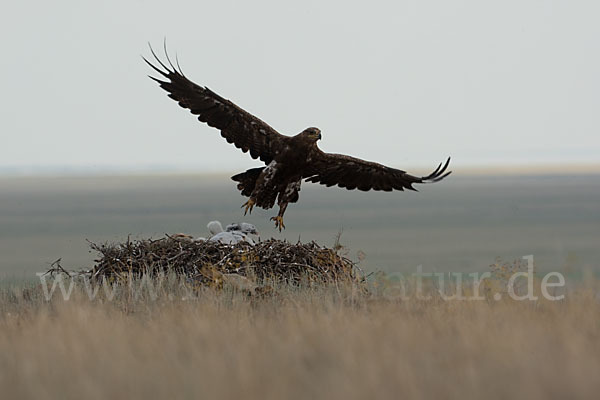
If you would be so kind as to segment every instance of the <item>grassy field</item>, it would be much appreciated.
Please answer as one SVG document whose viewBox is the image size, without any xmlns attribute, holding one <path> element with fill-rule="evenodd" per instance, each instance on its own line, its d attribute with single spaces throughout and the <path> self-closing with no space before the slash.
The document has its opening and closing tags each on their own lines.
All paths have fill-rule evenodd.
<svg viewBox="0 0 600 400">
<path fill-rule="evenodd" d="M 357 399 L 369 398 L 530 399 L 597 398 L 600 391 L 600 286 L 593 276 L 600 271 L 597 242 L 600 235 L 600 175 L 523 177 L 453 176 L 451 185 L 431 185 L 418 194 L 353 193 L 314 186 L 303 187 L 302 200 L 289 211 L 288 229 L 280 234 L 267 221 L 272 211 L 258 210 L 247 218 L 240 215 L 241 198 L 226 177 L 210 178 L 201 176 L 16 178 L 0 179 L 0 389 L 3 398 L 94 399 L 106 398 Z M 367 272 L 375 272 L 368 295 L 352 286 L 325 286 L 297 289 L 279 286 L 274 297 L 258 298 L 237 291 L 206 289 L 194 296 L 175 285 L 158 290 L 155 297 L 119 289 L 111 302 L 102 291 L 91 301 L 80 284 L 66 302 L 58 292 L 47 302 L 41 289 L 31 286 L 37 272 L 46 270 L 59 256 L 67 269 L 90 267 L 97 254 L 89 253 L 88 242 L 122 241 L 127 237 L 164 237 L 165 233 L 184 232 L 206 236 L 206 223 L 213 219 L 229 222 L 243 220 L 257 224 L 262 237 L 332 245 L 340 230 L 347 257 L 357 260 L 361 250 L 367 257 L 359 264 Z M 396 295 L 398 272 L 409 278 L 421 264 L 426 272 L 486 272 L 498 257 L 508 261 L 532 254 L 535 259 L 537 301 L 515 301 L 505 296 L 496 301 L 492 284 L 482 300 L 445 300 L 429 285 L 431 300 Z M 539 294 L 539 280 L 545 271 L 560 271 L 566 278 L 565 299 L 550 302 Z"/>
<path fill-rule="evenodd" d="M 181 291 L 165 289 L 153 300 L 147 296 L 133 297 L 126 291 L 118 292 L 112 302 L 101 296 L 92 302 L 77 287 L 67 302 L 56 295 L 47 303 L 39 289 L 2 289 L 0 305 L 0 384 L 3 398 L 58 398 L 65 399 L 136 398 L 325 399 L 402 398 L 496 399 L 515 398 L 540 399 L 597 398 L 600 391 L 600 304 L 597 285 L 591 284 L 569 291 L 563 301 L 444 301 L 437 295 L 428 300 L 401 300 L 375 293 L 364 294 L 349 286 L 327 286 L 299 289 L 279 288 L 276 296 L 260 299 L 227 289 L 201 291 L 196 298 L 183 300 Z"/>
</svg>

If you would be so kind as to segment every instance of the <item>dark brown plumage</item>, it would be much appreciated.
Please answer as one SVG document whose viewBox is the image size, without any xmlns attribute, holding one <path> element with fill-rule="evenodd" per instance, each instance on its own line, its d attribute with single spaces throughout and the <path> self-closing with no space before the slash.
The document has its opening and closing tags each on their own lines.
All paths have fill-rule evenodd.
<svg viewBox="0 0 600 400">
<path fill-rule="evenodd" d="M 325 153 L 318 148 L 316 142 L 322 138 L 319 128 L 308 128 L 297 135 L 291 137 L 280 134 L 266 123 L 206 87 L 199 86 L 185 77 L 180 68 L 173 65 L 165 51 L 169 66 L 165 65 L 150 48 L 152 54 L 160 66 L 159 67 L 144 59 L 152 68 L 168 80 L 163 80 L 152 77 L 181 107 L 189 109 L 201 121 L 220 130 L 223 137 L 244 152 L 249 152 L 252 158 L 259 158 L 266 166 L 248 170 L 231 178 L 238 183 L 238 190 L 249 199 L 242 207 L 246 206 L 246 212 L 251 211 L 254 205 L 267 209 L 273 208 L 276 200 L 280 208 L 278 215 L 272 218 L 280 230 L 284 228 L 283 217 L 288 204 L 298 201 L 302 179 L 328 186 L 338 185 L 349 190 L 358 189 L 363 191 L 374 190 L 390 191 L 395 190 L 416 190 L 412 184 L 438 182 L 447 176 L 452 172 L 446 172 L 450 158 L 428 176 L 416 177 L 398 169 L 344 155 Z"/>
</svg>

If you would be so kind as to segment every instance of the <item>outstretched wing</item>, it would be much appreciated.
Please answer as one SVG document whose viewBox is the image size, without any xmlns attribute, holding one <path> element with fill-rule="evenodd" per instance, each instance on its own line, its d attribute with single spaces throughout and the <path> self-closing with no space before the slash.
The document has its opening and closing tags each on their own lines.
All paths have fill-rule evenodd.
<svg viewBox="0 0 600 400">
<path fill-rule="evenodd" d="M 412 185 L 416 183 L 430 183 L 440 181 L 452 172 L 446 172 L 450 159 L 449 157 L 444 164 L 440 164 L 437 169 L 427 176 L 421 177 L 416 177 L 401 170 L 392 168 L 379 164 L 344 155 L 326 153 L 319 150 L 312 157 L 309 169 L 305 175 L 306 181 L 318 183 L 328 186 L 338 185 L 349 190 L 358 189 L 363 191 L 376 190 L 391 191 L 395 189 L 401 191 L 405 189 L 416 190 Z"/>
<path fill-rule="evenodd" d="M 197 115 L 199 120 L 220 130 L 222 135 L 228 142 L 233 144 L 244 152 L 249 152 L 252 158 L 258 158 L 266 163 L 270 163 L 278 152 L 283 146 L 288 137 L 280 134 L 268 124 L 239 107 L 232 102 L 216 94 L 207 87 L 197 85 L 184 76 L 178 64 L 178 68 L 174 67 L 169 58 L 165 47 L 165 53 L 170 69 L 161 61 L 150 46 L 151 53 L 162 69 L 145 59 L 146 63 L 169 81 L 164 81 L 151 76 L 149 77 L 159 83 L 160 87 L 169 92 L 168 96 L 178 102 L 181 107 L 189 109 L 193 115 Z"/>
</svg>

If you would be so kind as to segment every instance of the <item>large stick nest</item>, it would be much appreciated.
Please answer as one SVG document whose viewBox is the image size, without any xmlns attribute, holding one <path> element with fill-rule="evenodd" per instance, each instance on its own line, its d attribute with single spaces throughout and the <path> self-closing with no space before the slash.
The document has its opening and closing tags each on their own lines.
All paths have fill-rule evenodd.
<svg viewBox="0 0 600 400">
<path fill-rule="evenodd" d="M 274 280 L 297 283 L 303 280 L 327 282 L 358 279 L 358 268 L 352 261 L 340 255 L 336 250 L 319 246 L 316 242 L 292 244 L 286 241 L 271 239 L 251 245 L 245 242 L 229 245 L 213 241 L 195 241 L 168 236 L 163 239 L 126 241 L 122 243 L 98 245 L 91 242 L 91 248 L 100 254 L 93 267 L 84 273 L 96 279 L 120 280 L 128 276 L 156 275 L 162 273 L 173 273 L 201 283 L 210 283 L 216 274 L 236 274 L 254 279 L 259 282 Z"/>
</svg>

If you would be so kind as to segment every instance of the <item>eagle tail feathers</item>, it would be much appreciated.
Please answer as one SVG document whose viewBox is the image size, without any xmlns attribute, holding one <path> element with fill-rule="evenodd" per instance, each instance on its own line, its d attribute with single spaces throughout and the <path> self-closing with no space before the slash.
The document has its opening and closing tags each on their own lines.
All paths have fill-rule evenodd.
<svg viewBox="0 0 600 400">
<path fill-rule="evenodd" d="M 255 187 L 256 181 L 264 169 L 266 167 L 259 167 L 250 169 L 242 173 L 235 175 L 231 177 L 232 180 L 238 182 L 237 188 L 240 190 L 242 195 L 250 197 Z"/>
</svg>

